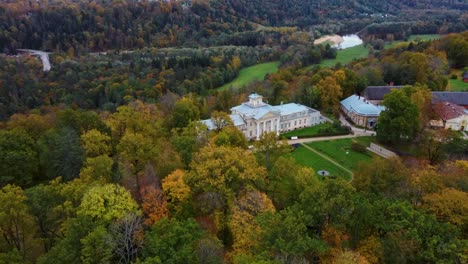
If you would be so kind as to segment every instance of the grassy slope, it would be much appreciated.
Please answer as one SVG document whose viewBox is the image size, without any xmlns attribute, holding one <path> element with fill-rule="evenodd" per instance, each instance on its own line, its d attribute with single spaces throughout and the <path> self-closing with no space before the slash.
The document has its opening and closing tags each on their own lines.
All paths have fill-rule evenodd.
<svg viewBox="0 0 468 264">
<path fill-rule="evenodd" d="M 264 63 L 241 69 L 237 78 L 230 82 L 218 88 L 220 90 L 225 90 L 231 87 L 238 88 L 248 84 L 253 81 L 258 80 L 263 80 L 265 76 L 269 73 L 276 72 L 279 66 L 279 62 L 270 62 L 268 63 Z"/>
</svg>

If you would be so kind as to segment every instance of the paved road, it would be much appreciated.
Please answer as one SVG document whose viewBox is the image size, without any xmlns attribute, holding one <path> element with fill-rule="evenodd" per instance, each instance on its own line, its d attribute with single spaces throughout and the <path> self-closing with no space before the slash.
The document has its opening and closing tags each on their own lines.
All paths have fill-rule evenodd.
<svg viewBox="0 0 468 264">
<path fill-rule="evenodd" d="M 50 61 L 49 58 L 49 53 L 37 50 L 23 49 L 18 49 L 18 51 L 27 52 L 32 53 L 30 54 L 39 56 L 43 64 L 43 71 L 50 71 L 51 67 Z"/>
</svg>

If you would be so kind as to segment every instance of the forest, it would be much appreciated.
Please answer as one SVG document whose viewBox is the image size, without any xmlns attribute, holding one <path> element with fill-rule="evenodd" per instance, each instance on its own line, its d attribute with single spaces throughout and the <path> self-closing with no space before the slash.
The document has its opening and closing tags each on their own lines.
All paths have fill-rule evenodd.
<svg viewBox="0 0 468 264">
<path fill-rule="evenodd" d="M 461 79 L 460 73 L 468 70 L 468 2 L 461 0 L 432 1 L 304 0 L 195 0 L 191 1 L 79 0 L 0 1 L 0 100 L 0 264 L 33 263 L 170 263 L 299 264 L 468 263 L 468 142 L 459 131 L 426 129 L 425 125 L 433 116 L 431 91 L 450 91 L 450 79 Z M 382 114 L 372 141 L 399 150 L 400 157 L 389 159 L 369 155 L 369 162 L 358 162 L 350 175 L 319 176 L 319 168 L 303 166 L 294 157 L 295 146 L 273 133 L 266 133 L 257 141 L 247 141 L 229 117 L 230 108 L 247 100 L 249 94 L 258 93 L 271 105 L 293 102 L 312 107 L 334 121 L 329 127 L 349 131 L 338 123 L 340 100 L 354 94 L 360 95 L 367 86 L 389 84 L 406 86 L 388 94 L 382 103 L 389 111 Z M 369 56 L 329 67 L 319 66 L 320 61 L 336 58 L 338 51 L 329 44 L 313 45 L 314 39 L 329 33 L 357 33 L 363 38 Z M 241 69 L 264 62 L 275 62 L 280 70 L 242 87 L 219 88 L 237 77 Z M 44 72 L 39 58 L 16 52 L 19 47 L 50 51 L 52 69 Z M 412 34 L 441 34 L 436 40 L 400 42 L 388 48 L 395 40 L 406 40 Z M 198 120 L 210 118 L 216 129 L 210 130 Z M 365 152 L 365 146 L 353 142 L 353 148 Z"/>
<path fill-rule="evenodd" d="M 44 1 L 8 0 L 0 2 L 0 51 L 7 53 L 16 53 L 17 48 L 39 49 L 50 51 L 63 51 L 78 55 L 96 51 L 137 49 L 149 46 L 156 47 L 191 47 L 221 45 L 260 45 L 276 40 L 267 36 L 258 41 L 257 31 L 268 30 L 269 27 L 295 27 L 304 32 L 312 32 L 316 38 L 323 34 L 336 33 L 356 33 L 369 26 L 363 33 L 395 34 L 395 40 L 413 34 L 426 34 L 460 32 L 467 28 L 468 22 L 466 15 L 468 8 L 466 1 L 460 0 L 431 1 L 427 0 L 372 1 L 364 0 L 355 1 L 339 0 L 330 1 L 318 0 L 298 0 L 293 2 L 284 0 L 261 1 L 225 0 L 163 1 L 137 1 L 131 0 L 109 1 L 100 0 L 96 1 L 50 0 Z"/>
<path fill-rule="evenodd" d="M 442 70 L 450 66 L 466 67 L 466 59 L 450 49 L 467 43 L 467 33 L 448 36 L 434 41 L 403 45 L 347 65 L 330 69 L 290 67 L 268 76 L 266 80 L 236 91 L 228 90 L 203 96 L 195 93 L 178 94 L 168 90 L 154 97 L 133 90 L 110 109 L 84 110 L 79 102 L 42 105 L 38 108 L 7 116 L 0 130 L 0 181 L 1 189 L 0 230 L 2 234 L 0 260 L 4 263 L 312 263 L 466 263 L 468 165 L 465 160 L 468 143 L 455 135 L 429 134 L 416 127 L 407 134 L 387 135 L 377 132 L 381 141 L 401 141 L 402 137 L 421 146 L 422 152 L 414 157 L 390 160 L 376 158 L 371 162 L 358 165 L 351 183 L 341 178 L 320 178 L 312 169 L 300 166 L 291 156 L 292 148 L 272 134 L 266 134 L 254 144 L 255 153 L 248 149 L 249 143 L 237 129 L 231 125 L 226 113 L 228 107 L 243 101 L 251 90 L 261 92 L 272 102 L 295 100 L 318 108 L 325 113 L 336 113 L 339 98 L 359 91 L 369 83 L 378 84 L 396 76 L 407 76 L 396 82 L 417 84 L 394 98 L 424 112 L 429 101 L 428 88 L 443 89 Z M 217 60 L 200 55 L 198 63 L 216 63 L 234 69 L 242 64 L 243 54 L 234 47 L 231 57 Z M 131 54 L 111 54 L 109 62 L 100 64 L 107 69 L 97 72 L 111 76 L 114 65 L 125 64 L 112 59 L 136 56 Z M 169 50 L 158 49 L 151 60 L 139 53 L 134 65 L 160 63 L 158 53 L 165 51 L 161 56 L 168 57 Z M 219 128 L 209 132 L 197 120 L 210 114 Z M 184 59 L 172 60 L 173 67 L 183 72 Z M 427 116 L 414 113 L 415 125 L 421 124 Z M 129 83 L 123 91 L 136 87 Z M 65 87 L 81 82 L 78 78 Z M 187 66 L 198 61 L 187 59 Z M 64 98 L 76 95 L 70 91 Z M 413 74 L 398 73 L 413 70 Z M 391 98 L 385 104 L 391 107 Z"/>
</svg>

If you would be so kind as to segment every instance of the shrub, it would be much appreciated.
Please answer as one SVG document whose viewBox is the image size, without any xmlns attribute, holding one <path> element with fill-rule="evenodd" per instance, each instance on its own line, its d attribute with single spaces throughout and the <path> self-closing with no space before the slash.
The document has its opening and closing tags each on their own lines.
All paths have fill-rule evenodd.
<svg viewBox="0 0 468 264">
<path fill-rule="evenodd" d="M 366 153 L 366 146 L 363 145 L 359 143 L 355 142 L 353 142 L 351 148 L 352 150 L 357 152 L 360 153 Z"/>
</svg>

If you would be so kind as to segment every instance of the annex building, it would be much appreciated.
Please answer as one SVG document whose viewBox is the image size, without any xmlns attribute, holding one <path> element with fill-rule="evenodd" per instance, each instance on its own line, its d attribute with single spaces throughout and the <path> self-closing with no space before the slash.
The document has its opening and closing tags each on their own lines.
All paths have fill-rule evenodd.
<svg viewBox="0 0 468 264">
<path fill-rule="evenodd" d="M 351 95 L 351 96 L 345 99 L 340 102 L 340 107 L 343 112 L 354 124 L 368 128 L 373 128 L 375 125 L 380 114 L 385 108 L 385 107 L 379 105 L 375 105 L 364 97 L 355 95 Z"/>
<path fill-rule="evenodd" d="M 446 129 L 456 130 L 463 131 L 468 131 L 468 110 L 461 106 L 448 102 L 438 102 L 433 105 L 433 110 L 435 114 L 439 117 L 442 122 L 442 126 Z"/>
<path fill-rule="evenodd" d="M 263 133 L 274 132 L 278 135 L 283 132 L 315 125 L 325 122 L 325 118 L 322 117 L 319 111 L 303 105 L 294 103 L 282 104 L 274 106 L 264 102 L 262 96 L 257 94 L 250 94 L 249 101 L 237 106 L 231 108 L 231 113 L 230 117 L 234 124 L 244 135 L 248 139 L 254 139 L 258 140 Z M 209 127 L 207 129 L 215 129 L 211 119 L 200 121 Z"/>
</svg>

